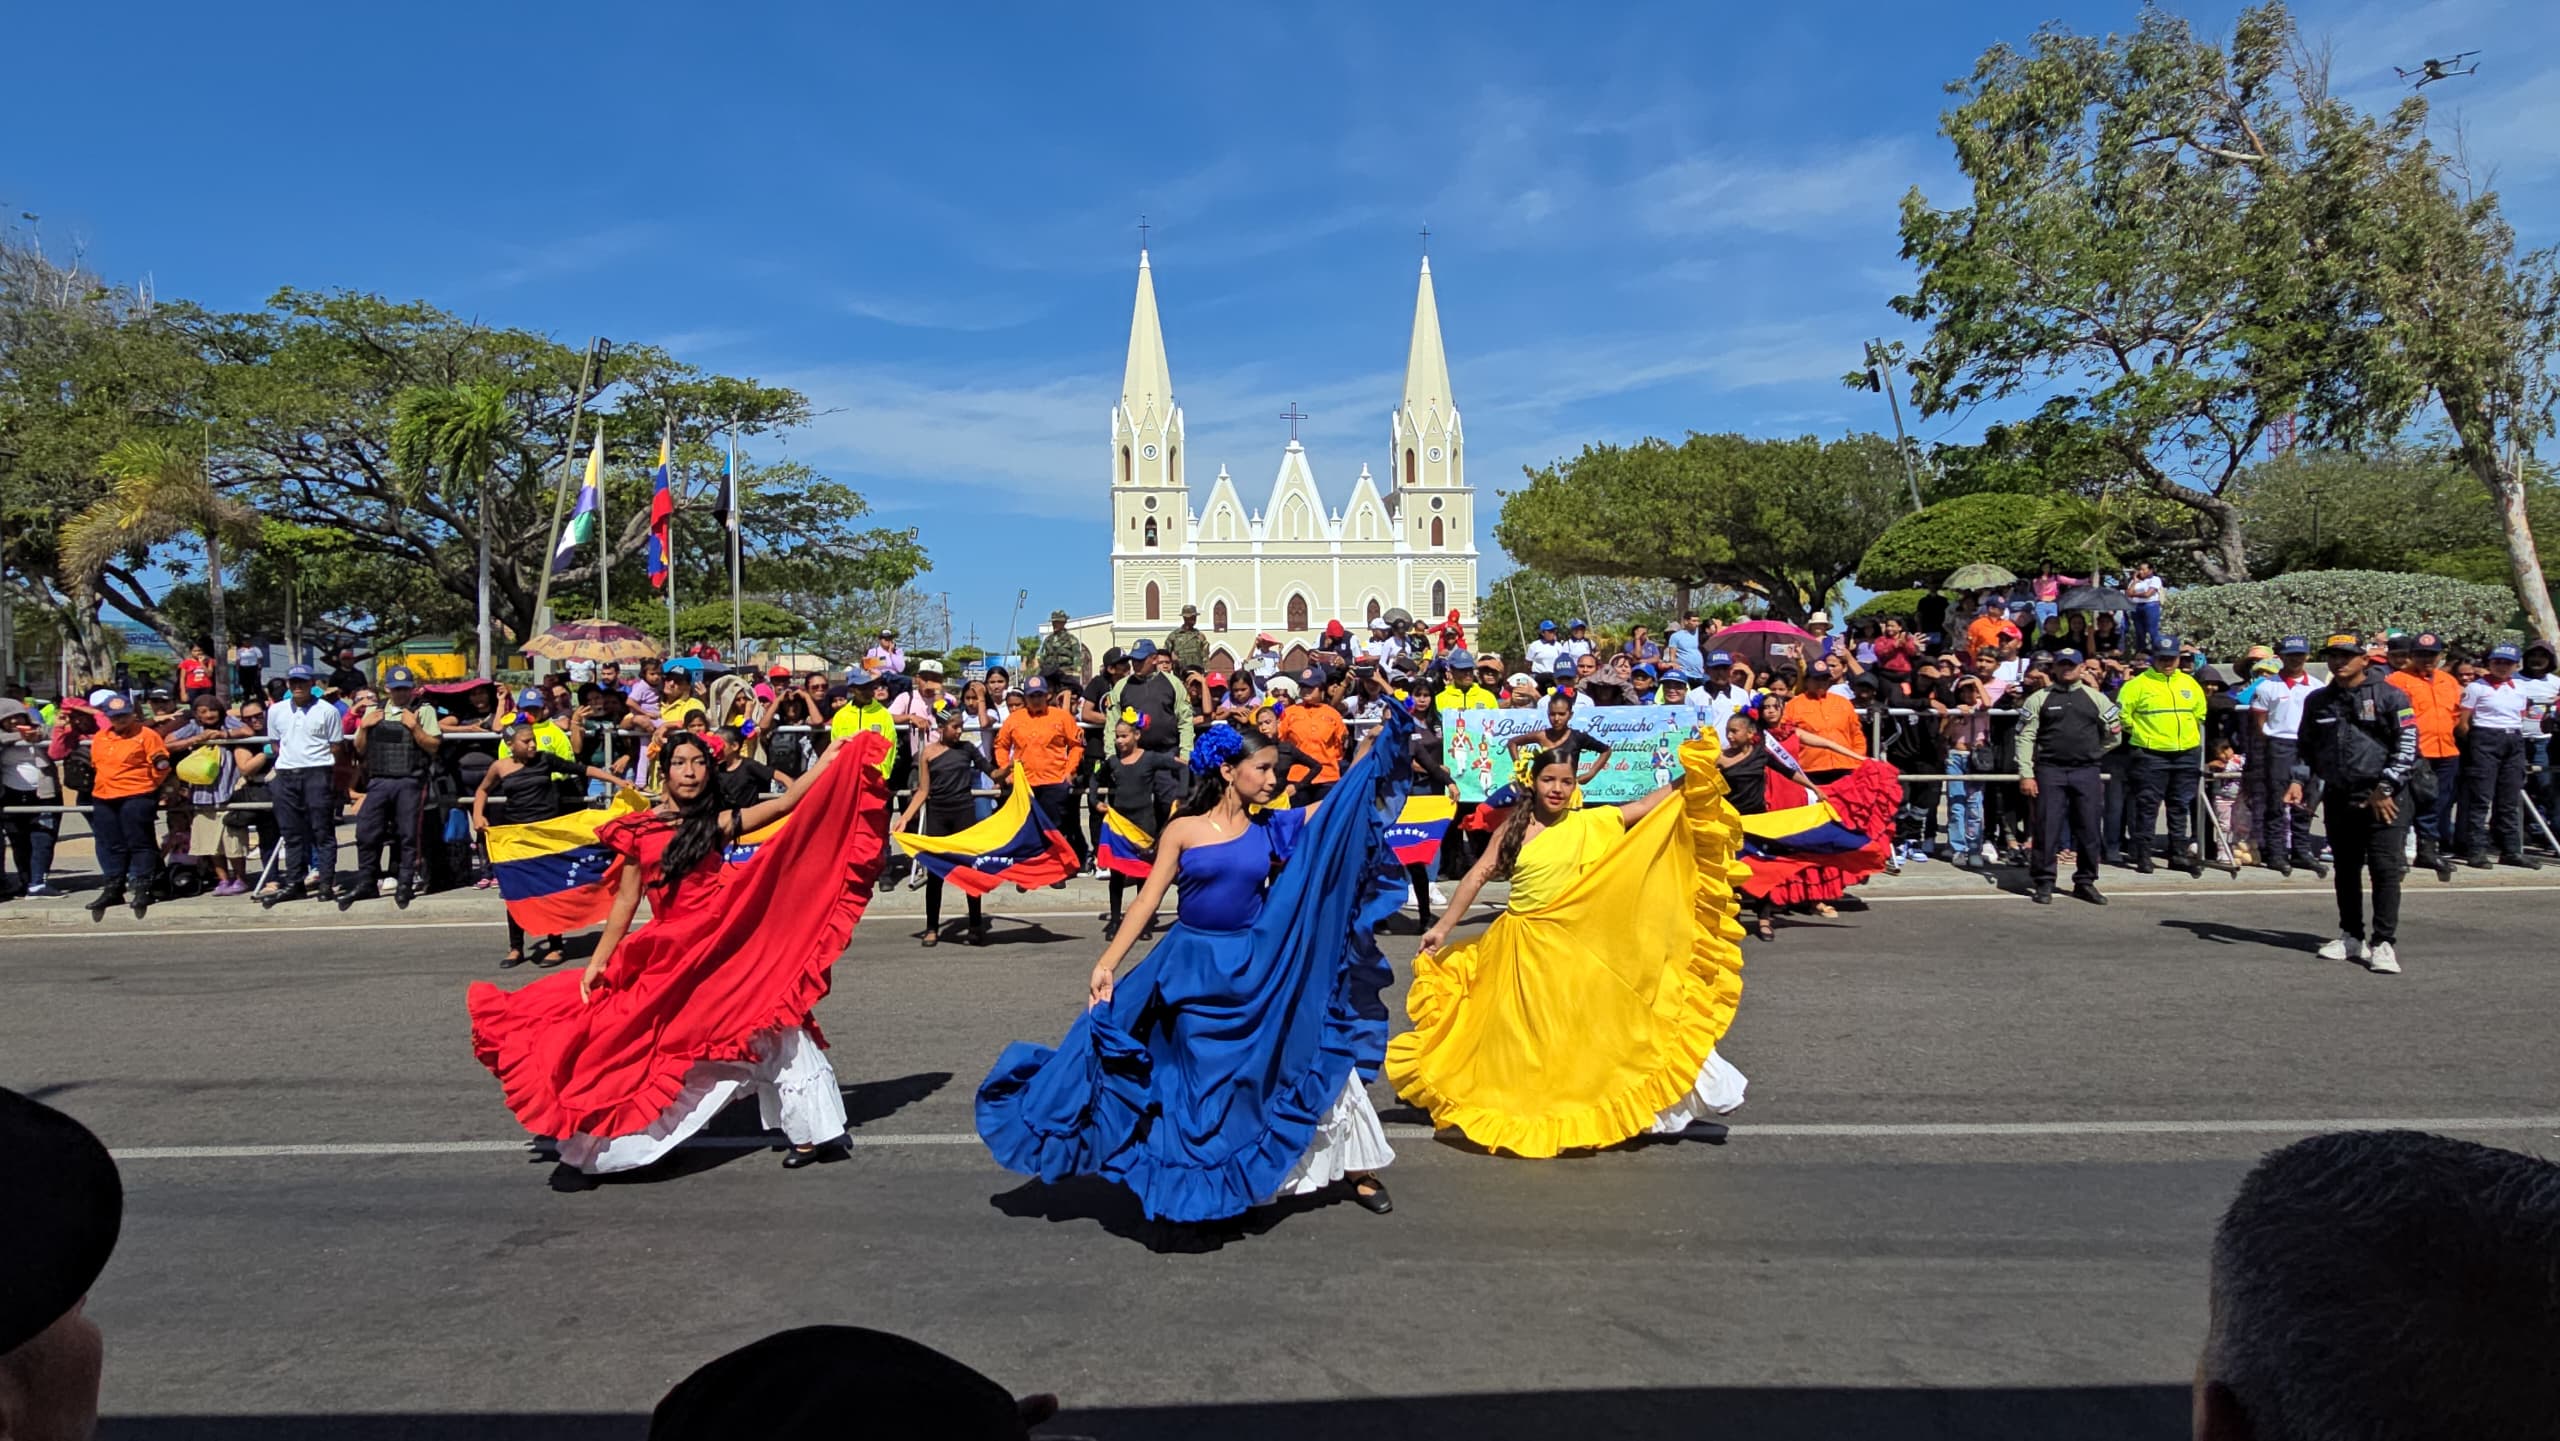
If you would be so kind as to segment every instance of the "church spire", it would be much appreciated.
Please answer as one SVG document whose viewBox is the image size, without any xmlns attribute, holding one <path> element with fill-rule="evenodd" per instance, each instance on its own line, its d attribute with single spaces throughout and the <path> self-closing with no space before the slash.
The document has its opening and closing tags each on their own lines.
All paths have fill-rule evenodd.
<svg viewBox="0 0 2560 1441">
<path fill-rule="evenodd" d="M 1436 410 L 1445 425 L 1454 408 L 1428 256 L 1423 257 L 1404 388 L 1403 409 L 1419 424 L 1426 424 Z"/>
<path fill-rule="evenodd" d="M 1159 426 L 1171 416 L 1173 405 L 1172 385 L 1147 252 L 1142 247 L 1123 387 L 1122 406 L 1134 425 L 1143 423 L 1150 415 Z"/>
</svg>

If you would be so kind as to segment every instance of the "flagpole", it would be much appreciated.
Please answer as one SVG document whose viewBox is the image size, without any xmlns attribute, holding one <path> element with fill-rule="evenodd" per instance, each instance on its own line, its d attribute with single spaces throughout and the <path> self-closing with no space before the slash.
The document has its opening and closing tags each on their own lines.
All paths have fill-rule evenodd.
<svg viewBox="0 0 2560 1441">
<path fill-rule="evenodd" d="M 599 589 L 599 619 L 610 621 L 609 588 L 613 541 L 607 521 L 607 478 L 600 464 L 596 492 L 596 511 Z M 602 437 L 600 432 L 597 445 L 601 448 Z"/>
<path fill-rule="evenodd" d="M 591 338 L 578 388 L 573 403 L 572 423 L 563 457 L 562 477 L 555 493 L 555 502 L 542 571 L 538 582 L 534 622 L 538 627 L 544 621 L 553 570 L 552 557 L 556 552 L 567 508 L 570 489 L 569 479 L 577 463 L 577 435 L 587 395 L 602 353 L 609 353 L 611 343 L 598 338 Z"/>
<path fill-rule="evenodd" d="M 724 481 L 725 517 L 728 531 L 729 575 L 732 590 L 733 642 L 730 659 L 733 665 L 742 663 L 743 658 L 740 537 L 740 499 L 737 483 L 737 421 L 734 415 L 730 428 L 728 458 Z"/>
<path fill-rule="evenodd" d="M 669 630 L 669 655 L 674 655 L 678 652 L 676 574 L 674 566 L 673 547 L 675 537 L 674 500 L 674 480 L 672 456 L 672 417 L 670 412 L 664 416 L 662 435 L 662 461 L 670 496 L 670 513 L 661 547 L 661 564 L 664 571 Z"/>
</svg>

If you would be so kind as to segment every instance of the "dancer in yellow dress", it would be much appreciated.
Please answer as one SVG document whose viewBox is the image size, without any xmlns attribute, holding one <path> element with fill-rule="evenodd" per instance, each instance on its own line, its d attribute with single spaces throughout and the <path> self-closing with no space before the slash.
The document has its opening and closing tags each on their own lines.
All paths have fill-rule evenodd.
<svg viewBox="0 0 2560 1441">
<path fill-rule="evenodd" d="M 1645 1133 L 1668 1134 L 1741 1105 L 1746 1079 L 1714 1051 L 1733 1019 L 1741 988 L 1735 879 L 1741 831 L 1710 741 L 1695 739 L 1682 747 L 1683 778 L 1626 805 L 1582 805 L 1570 755 L 1551 751 L 1534 755 L 1523 799 L 1462 883 L 1442 920 L 1424 935 L 1406 1005 L 1414 1028 L 1390 1042 L 1384 1073 L 1401 1096 L 1480 1145 L 1530 1158 L 1611 1145 Z M 1513 885 L 1507 910 L 1481 936 L 1444 949 L 1448 932 L 1486 882 L 1507 877 Z"/>
</svg>

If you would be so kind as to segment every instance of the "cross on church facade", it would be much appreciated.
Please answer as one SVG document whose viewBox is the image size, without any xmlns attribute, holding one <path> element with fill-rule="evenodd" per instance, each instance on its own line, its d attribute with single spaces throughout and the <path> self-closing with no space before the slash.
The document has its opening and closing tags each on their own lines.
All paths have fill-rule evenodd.
<svg viewBox="0 0 2560 1441">
<path fill-rule="evenodd" d="M 1299 441 L 1298 422 L 1310 417 L 1298 410 L 1293 399 L 1288 410 L 1283 412 L 1279 417 L 1290 422 L 1290 439 L 1293 444 Z"/>
</svg>

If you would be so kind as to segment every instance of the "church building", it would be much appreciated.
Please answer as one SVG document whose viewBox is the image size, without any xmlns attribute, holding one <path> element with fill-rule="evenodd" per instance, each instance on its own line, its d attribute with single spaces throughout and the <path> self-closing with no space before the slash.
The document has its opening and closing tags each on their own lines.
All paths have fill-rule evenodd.
<svg viewBox="0 0 2560 1441">
<path fill-rule="evenodd" d="M 1249 508 L 1223 464 L 1195 510 L 1188 474 L 1183 412 L 1176 401 L 1149 260 L 1142 250 L 1122 393 L 1110 416 L 1112 610 L 1070 623 L 1090 656 L 1146 638 L 1162 643 L 1185 605 L 1197 606 L 1212 670 L 1230 669 L 1251 651 L 1258 632 L 1275 635 L 1285 652 L 1313 646 L 1328 620 L 1341 619 L 1358 640 L 1372 618 L 1397 607 L 1432 625 L 1457 610 L 1470 635 L 1475 627 L 1477 558 L 1472 492 L 1465 483 L 1463 430 L 1452 394 L 1428 259 L 1422 263 L 1401 400 L 1388 418 L 1386 487 L 1364 463 L 1343 506 L 1326 505 L 1294 425 L 1265 498 Z"/>
</svg>

